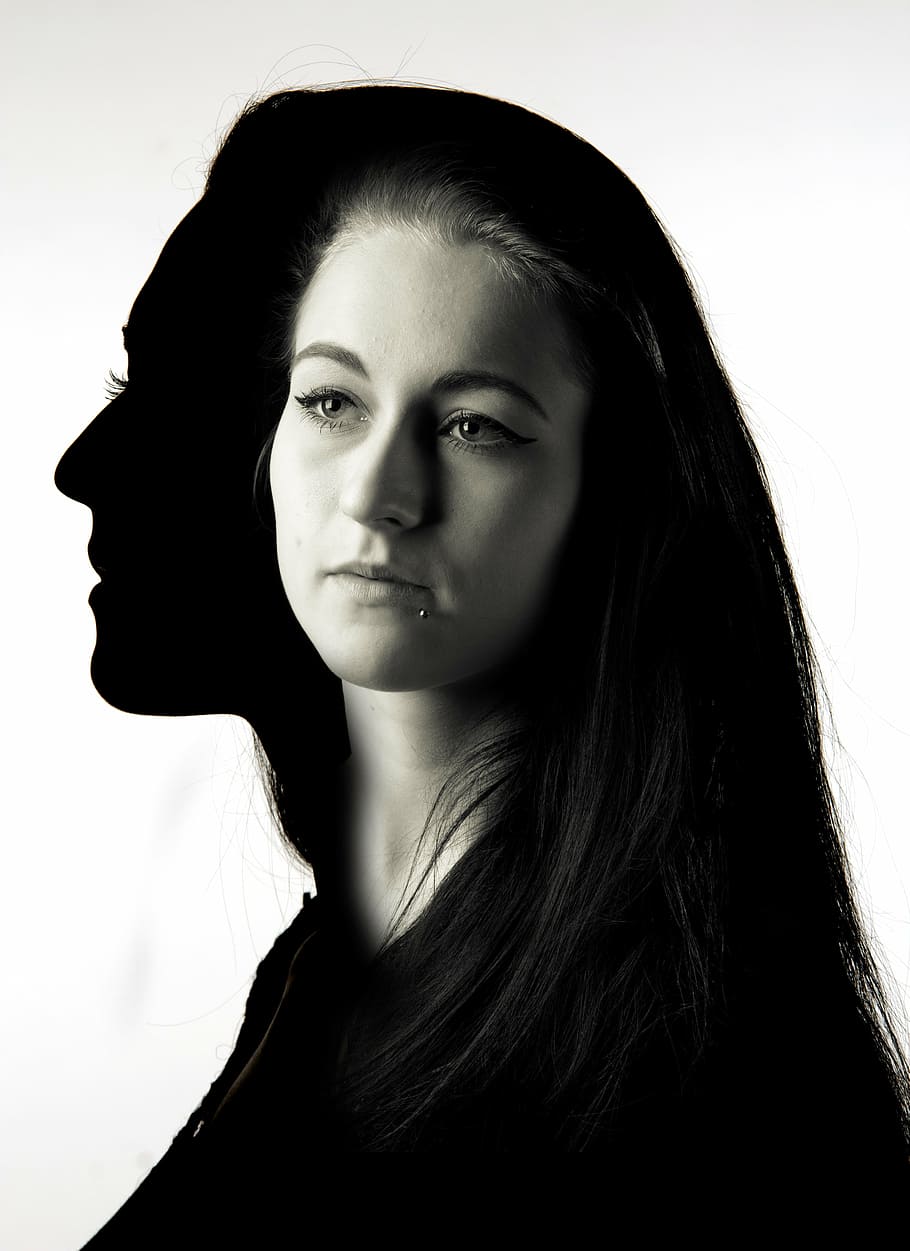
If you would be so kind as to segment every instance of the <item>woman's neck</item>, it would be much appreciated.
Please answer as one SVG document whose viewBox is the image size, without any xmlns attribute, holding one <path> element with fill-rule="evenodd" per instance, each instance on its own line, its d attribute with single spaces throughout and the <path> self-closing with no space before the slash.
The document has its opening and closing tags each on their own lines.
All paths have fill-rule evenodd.
<svg viewBox="0 0 910 1251">
<path fill-rule="evenodd" d="M 471 831 L 460 831 L 416 896 L 414 904 L 395 930 L 392 926 L 400 907 L 416 888 L 432 858 L 435 839 L 420 840 L 434 802 L 444 781 L 468 759 L 473 748 L 503 723 L 503 715 L 494 713 L 497 701 L 488 686 L 482 693 L 466 685 L 409 692 L 378 691 L 342 684 L 351 755 L 342 772 L 347 807 L 344 832 L 352 906 L 364 925 L 368 945 L 375 950 L 385 936 L 399 931 L 416 918 L 432 896 L 436 884 L 465 850 Z"/>
</svg>

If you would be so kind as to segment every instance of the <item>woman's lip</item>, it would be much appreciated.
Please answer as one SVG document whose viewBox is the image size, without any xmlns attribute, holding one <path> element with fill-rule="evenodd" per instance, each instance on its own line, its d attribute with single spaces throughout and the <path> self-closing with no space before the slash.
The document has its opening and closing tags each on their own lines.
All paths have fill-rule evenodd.
<svg viewBox="0 0 910 1251">
<path fill-rule="evenodd" d="M 110 567 L 109 558 L 111 553 L 102 549 L 102 553 L 100 555 L 94 534 L 90 538 L 86 549 L 89 562 L 93 569 L 100 575 L 105 575 L 108 571 Z"/>
<path fill-rule="evenodd" d="M 374 581 L 390 582 L 429 589 L 426 585 L 405 576 L 389 566 L 364 564 L 357 562 L 352 562 L 329 571 L 329 575 L 351 575 Z"/>
<path fill-rule="evenodd" d="M 329 576 L 334 583 L 347 594 L 363 603 L 372 604 L 394 604 L 406 602 L 420 604 L 428 602 L 432 596 L 432 592 L 426 586 L 397 579 L 368 576 L 344 570 L 332 572 Z"/>
</svg>

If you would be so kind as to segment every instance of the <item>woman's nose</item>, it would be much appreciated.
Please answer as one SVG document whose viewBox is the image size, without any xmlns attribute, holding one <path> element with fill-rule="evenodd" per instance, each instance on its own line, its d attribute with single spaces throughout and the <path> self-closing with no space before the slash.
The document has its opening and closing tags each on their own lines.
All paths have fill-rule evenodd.
<svg viewBox="0 0 910 1251">
<path fill-rule="evenodd" d="M 395 430 L 372 430 L 348 455 L 339 505 L 345 514 L 364 525 L 390 525 L 411 528 L 430 520 L 436 497 L 435 468 L 432 453 L 412 428 L 402 427 Z"/>
<path fill-rule="evenodd" d="M 63 494 L 76 501 L 90 506 L 90 498 L 93 494 L 93 481 L 97 474 L 98 450 L 103 443 L 106 426 L 106 415 L 110 410 L 110 404 L 96 416 L 66 450 L 57 464 L 54 475 L 55 486 Z"/>
</svg>

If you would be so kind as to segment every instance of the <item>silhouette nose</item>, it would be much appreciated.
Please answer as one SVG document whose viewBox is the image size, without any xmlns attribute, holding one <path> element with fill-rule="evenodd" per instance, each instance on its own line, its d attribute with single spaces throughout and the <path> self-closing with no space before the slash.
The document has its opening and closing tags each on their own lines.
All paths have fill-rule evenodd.
<svg viewBox="0 0 910 1251">
<path fill-rule="evenodd" d="M 362 442 L 352 454 L 347 469 L 340 500 L 341 509 L 348 516 L 366 526 L 384 525 L 411 528 L 427 520 L 433 491 L 433 466 L 426 449 L 412 430 L 400 429 L 394 431 L 376 432 Z"/>
<path fill-rule="evenodd" d="M 68 447 L 59 460 L 54 473 L 54 484 L 61 493 L 77 502 L 88 504 L 87 496 L 90 492 L 90 468 L 92 461 L 92 448 L 97 439 L 102 414 L 99 414 Z"/>
</svg>

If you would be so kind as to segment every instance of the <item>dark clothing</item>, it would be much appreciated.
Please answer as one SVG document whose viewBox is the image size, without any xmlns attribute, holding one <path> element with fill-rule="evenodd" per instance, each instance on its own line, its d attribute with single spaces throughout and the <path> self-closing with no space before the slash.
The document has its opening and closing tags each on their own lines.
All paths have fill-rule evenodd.
<svg viewBox="0 0 910 1251">
<path fill-rule="evenodd" d="M 340 1228 L 368 1233 L 375 1206 L 391 1203 L 387 1178 L 371 1199 L 369 1177 L 359 1177 L 338 1211 L 338 1188 L 352 1173 L 339 1157 L 357 1149 L 344 1132 L 326 1092 L 341 1033 L 353 1003 L 371 1000 L 375 1013 L 358 1011 L 358 1021 L 373 1019 L 377 1030 L 399 987 L 380 960 L 370 977 L 342 929 L 318 898 L 306 896 L 303 909 L 258 967 L 233 1055 L 160 1162 L 84 1251 L 144 1248 L 267 1246 L 304 1228 L 329 1205 Z M 800 1218 L 814 1229 L 848 1229 L 853 1218 L 868 1231 L 910 1209 L 910 1168 L 877 1108 L 888 1101 L 871 1081 L 868 1101 L 850 1097 L 857 1084 L 845 1068 L 842 1096 L 830 1125 L 819 1124 L 813 1089 L 824 1092 L 825 1080 L 808 1083 L 760 1072 L 761 1055 L 745 1048 L 726 1056 L 695 1102 L 642 1100 L 623 1126 L 604 1136 L 589 1153 L 598 1162 L 588 1198 L 608 1199 L 615 1217 L 633 1218 L 654 1229 L 671 1194 L 685 1194 L 685 1207 L 672 1209 L 672 1227 L 702 1232 L 729 1229 L 727 1212 L 748 1214 L 752 1222 Z M 536 1167 L 533 1158 L 549 1154 L 539 1126 L 522 1112 L 520 1091 L 506 1080 L 472 1105 L 469 1099 L 433 1123 L 415 1150 L 471 1158 L 496 1153 L 520 1154 L 526 1186 Z M 420 1212 L 427 1195 L 411 1173 L 394 1200 Z M 825 1056 L 818 1056 L 818 1070 L 825 1073 Z M 511 1215 L 513 1233 L 521 1210 Z"/>
<path fill-rule="evenodd" d="M 163 1157 L 112 1219 L 85 1246 L 93 1251 L 117 1248 L 219 1245 L 211 1236 L 226 1208 L 239 1231 L 249 1217 L 250 1195 L 264 1182 L 263 1208 L 283 1195 L 277 1178 L 270 1178 L 267 1156 L 280 1155 L 291 1141 L 300 1155 L 319 1152 L 324 1133 L 320 1111 L 305 1106 L 304 1092 L 312 1080 L 327 1033 L 324 1012 L 324 934 L 319 931 L 317 899 L 305 895 L 303 909 L 258 966 L 235 1048 L 224 1068 Z"/>
</svg>

